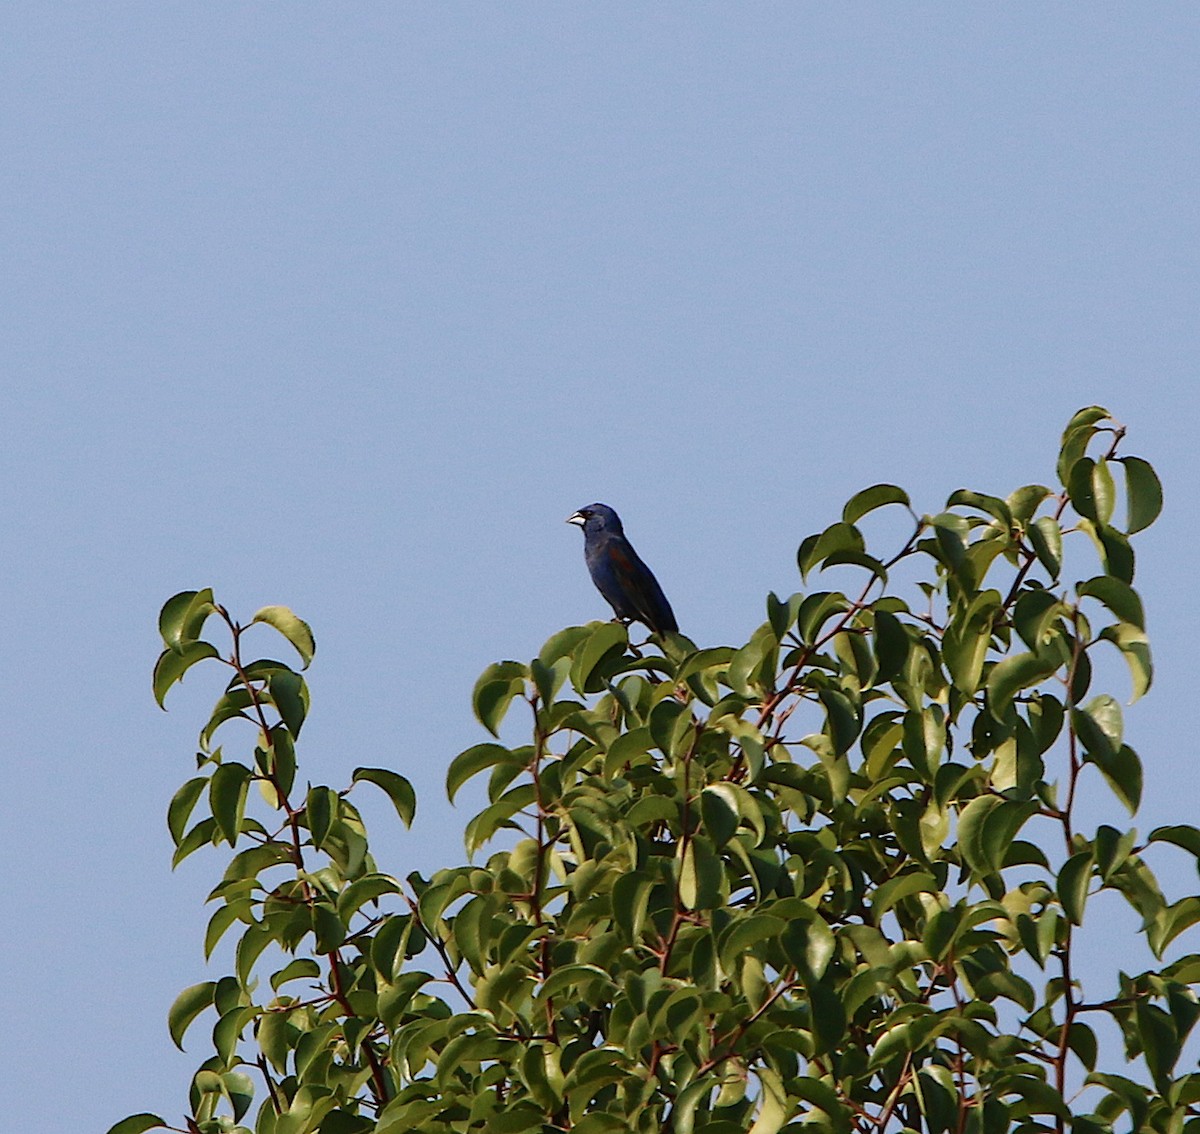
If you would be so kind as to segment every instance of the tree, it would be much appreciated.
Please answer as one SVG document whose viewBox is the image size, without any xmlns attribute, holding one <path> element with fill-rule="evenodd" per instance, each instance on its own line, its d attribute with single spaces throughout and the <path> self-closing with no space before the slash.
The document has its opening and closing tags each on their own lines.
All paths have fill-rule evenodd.
<svg viewBox="0 0 1200 1134">
<path fill-rule="evenodd" d="M 278 1134 L 379 1132 L 668 1131 L 672 1134 L 928 1131 L 932 1134 L 1183 1129 L 1200 1115 L 1200 1077 L 1175 1068 L 1196 1017 L 1200 954 L 1163 961 L 1168 944 L 1200 918 L 1200 895 L 1167 902 L 1150 862 L 1168 844 L 1200 860 L 1200 829 L 1176 824 L 1150 833 L 1087 823 L 1085 798 L 1109 791 L 1133 814 L 1142 791 L 1142 765 L 1123 739 L 1119 701 L 1093 689 L 1094 664 L 1107 650 L 1127 662 L 1135 700 L 1151 683 L 1151 664 L 1129 538 L 1158 516 L 1162 491 L 1149 463 L 1120 451 L 1125 431 L 1101 407 L 1076 413 L 1062 437 L 1057 490 L 1029 484 L 1003 498 L 960 489 L 936 515 L 917 515 L 901 488 L 878 484 L 854 495 L 838 521 L 799 544 L 800 576 L 852 577 L 854 587 L 767 597 L 767 619 L 741 647 L 700 648 L 679 634 L 634 647 L 623 624 L 595 622 L 557 632 L 533 661 L 490 665 L 473 690 L 474 713 L 492 736 L 449 762 L 448 795 L 486 773 L 489 804 L 465 826 L 468 856 L 493 848 L 486 861 L 398 879 L 377 867 L 355 799 L 364 785 L 385 791 L 406 824 L 416 808 L 410 783 L 394 770 L 358 768 L 348 788 L 299 787 L 296 750 L 310 694 L 296 667 L 242 654 L 243 628 L 208 590 L 181 593 L 164 605 L 154 691 L 158 700 L 199 661 L 224 666 L 229 682 L 200 736 L 199 769 L 168 807 L 176 863 L 204 846 L 230 853 L 204 947 L 236 933 L 236 971 L 183 991 L 168 1014 L 175 1043 L 203 1011 L 215 1009 L 211 1053 L 194 1076 L 187 1129 Z M 1137 974 L 1080 972 L 1077 948 L 1101 890 L 1132 906 L 1157 967 Z M 911 530 L 889 554 L 869 552 L 860 523 L 886 506 L 908 514 Z M 307 666 L 315 649 L 308 625 L 280 606 L 254 616 L 281 632 Z M 213 745 L 228 721 L 249 720 L 258 738 L 233 754 Z M 500 743 L 501 721 L 518 704 L 530 734 L 524 744 Z M 157 1115 L 132 1115 L 111 1134 L 132 1134 L 166 1125 Z M 1068 562 L 1099 562 L 1072 586 L 1063 571 Z M 1124 1052 L 1101 1045 L 1104 1020 L 1114 1024 Z M 220 648 L 201 635 L 215 624 L 227 643 Z"/>
</svg>

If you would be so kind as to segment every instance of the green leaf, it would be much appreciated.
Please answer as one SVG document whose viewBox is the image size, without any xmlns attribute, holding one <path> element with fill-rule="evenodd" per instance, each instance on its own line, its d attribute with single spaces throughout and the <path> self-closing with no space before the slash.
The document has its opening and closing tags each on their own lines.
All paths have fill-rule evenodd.
<svg viewBox="0 0 1200 1134">
<path fill-rule="evenodd" d="M 785 601 L 778 598 L 774 592 L 769 592 L 766 603 L 768 618 L 776 638 L 782 640 L 788 630 L 795 623 L 800 604 L 804 598 L 802 593 L 793 594 Z M 692 668 L 693 663 L 689 662 L 688 666 L 680 672 L 678 679 L 682 680 Z M 717 650 L 701 651 L 701 654 L 715 654 Z"/>
<path fill-rule="evenodd" d="M 553 705 L 556 697 L 569 672 L 569 662 L 563 658 L 553 666 L 546 666 L 538 657 L 530 660 L 528 668 L 530 679 L 543 706 Z"/>
<path fill-rule="evenodd" d="M 1140 760 L 1135 751 L 1128 746 L 1123 745 L 1113 753 L 1090 752 L 1089 756 L 1104 775 L 1113 791 L 1131 814 L 1135 814 L 1140 804 L 1143 787 L 1143 772 Z"/>
<path fill-rule="evenodd" d="M 1090 537 L 1100 556 L 1105 572 L 1127 583 L 1132 583 L 1135 572 L 1135 556 L 1128 539 L 1125 535 L 1109 525 L 1095 523 L 1088 518 L 1081 518 L 1077 526 Z"/>
<path fill-rule="evenodd" d="M 890 504 L 899 504 L 909 508 L 910 500 L 908 495 L 902 488 L 891 484 L 881 483 L 859 491 L 848 501 L 843 510 L 843 521 L 847 524 L 856 524 L 858 520 L 871 511 Z"/>
<path fill-rule="evenodd" d="M 407 827 L 411 827 L 415 815 L 416 805 L 415 792 L 411 784 L 404 776 L 387 769 L 369 768 L 360 767 L 355 769 L 352 776 L 352 783 L 363 781 L 372 783 L 381 788 L 391 801 L 401 819 Z"/>
<path fill-rule="evenodd" d="M 159 617 L 159 630 L 166 647 L 178 653 L 198 637 L 208 616 L 215 610 L 211 587 L 196 591 L 186 591 L 175 595 L 164 604 Z"/>
<path fill-rule="evenodd" d="M 827 733 L 835 754 L 842 755 L 849 749 L 861 730 L 861 717 L 849 697 L 839 691 L 831 689 L 818 690 L 818 697 L 826 713 L 826 721 Z"/>
<path fill-rule="evenodd" d="M 215 820 L 210 817 L 198 822 L 188 831 L 179 844 L 172 858 L 172 869 L 176 867 L 185 859 L 201 847 L 213 843 L 216 830 Z"/>
<path fill-rule="evenodd" d="M 911 646 L 911 640 L 902 622 L 888 611 L 877 608 L 874 612 L 874 649 L 878 668 L 877 681 L 881 684 L 889 682 L 902 672 Z"/>
<path fill-rule="evenodd" d="M 846 1026 L 845 1009 L 835 990 L 823 981 L 805 982 L 811 1008 L 810 1022 L 816 1055 L 837 1050 L 842 1040 Z"/>
<path fill-rule="evenodd" d="M 992 669 L 988 678 L 989 709 L 997 721 L 1003 718 L 1017 693 L 1037 685 L 1055 672 L 1057 665 L 1054 660 L 1031 652 L 1013 655 L 996 664 Z"/>
<path fill-rule="evenodd" d="M 168 1019 L 169 1032 L 174 1043 L 182 1051 L 182 1040 L 188 1028 L 198 1015 L 213 1004 L 217 984 L 213 981 L 204 981 L 189 987 L 179 994 L 169 1010 Z"/>
<path fill-rule="evenodd" d="M 823 561 L 822 570 L 841 565 L 859 566 L 868 570 L 886 586 L 888 579 L 888 574 L 886 569 L 880 561 L 864 552 L 850 549 L 831 552 Z"/>
<path fill-rule="evenodd" d="M 164 701 L 166 694 L 175 683 L 181 680 L 188 669 L 199 661 L 220 656 L 218 652 L 211 644 L 201 641 L 193 641 L 184 645 L 179 651 L 168 649 L 161 654 L 155 666 L 152 681 L 153 694 L 158 705 L 165 709 Z"/>
<path fill-rule="evenodd" d="M 830 526 L 818 535 L 808 537 L 802 544 L 797 554 L 797 562 L 802 576 L 805 580 L 809 571 L 816 565 L 824 562 L 831 554 L 848 552 L 865 553 L 865 545 L 861 532 L 850 523 L 840 522 Z"/>
<path fill-rule="evenodd" d="M 237 977 L 243 988 L 249 988 L 253 966 L 267 946 L 273 942 L 274 936 L 270 929 L 256 924 L 249 926 L 243 934 L 236 947 L 235 958 Z"/>
<path fill-rule="evenodd" d="M 208 778 L 202 776 L 190 779 L 183 784 L 174 795 L 169 805 L 167 817 L 168 826 L 174 845 L 178 847 L 183 838 L 187 822 L 199 798 L 208 782 Z"/>
<path fill-rule="evenodd" d="M 1080 709 L 1074 710 L 1072 714 L 1072 723 L 1088 754 L 1099 762 L 1111 761 L 1119 750 L 1123 741 L 1123 718 L 1119 703 L 1108 694 L 1101 694 Z"/>
<path fill-rule="evenodd" d="M 936 893 L 940 888 L 930 874 L 922 871 L 917 871 L 896 876 L 878 886 L 871 899 L 872 919 L 877 923 L 887 911 L 894 907 L 900 901 L 917 893 Z"/>
<path fill-rule="evenodd" d="M 946 507 L 963 506 L 973 508 L 991 516 L 1002 524 L 1006 531 L 1014 526 L 1013 515 L 1007 503 L 999 498 L 965 489 L 958 489 L 948 498 Z"/>
<path fill-rule="evenodd" d="M 1160 958 L 1166 946 L 1180 934 L 1200 921 L 1200 896 L 1190 896 L 1177 901 L 1160 912 L 1148 932 L 1148 943 L 1156 957 Z"/>
<path fill-rule="evenodd" d="M 315 642 L 310 626 L 296 615 L 287 607 L 275 605 L 262 607 L 253 617 L 250 624 L 259 623 L 270 625 L 278 631 L 290 642 L 302 659 L 303 664 L 302 668 L 307 668 L 315 654 Z"/>
<path fill-rule="evenodd" d="M 221 836 L 233 847 L 241 830 L 249 781 L 252 774 L 250 769 L 236 762 L 220 764 L 214 772 L 210 780 L 209 798 L 213 816 Z"/>
<path fill-rule="evenodd" d="M 1038 652 L 1046 644 L 1056 619 L 1068 610 L 1052 591 L 1035 587 L 1022 590 L 1013 608 L 1012 620 L 1019 635 L 1031 651 Z"/>
<path fill-rule="evenodd" d="M 242 901 L 225 905 L 217 909 L 209 921 L 205 936 L 204 947 L 205 960 L 210 959 L 214 949 L 230 926 L 239 919 L 239 913 L 248 913 L 249 906 L 248 902 Z"/>
<path fill-rule="evenodd" d="M 285 984 L 293 980 L 302 979 L 314 979 L 320 976 L 320 966 L 311 958 L 304 957 L 295 959 L 287 964 L 284 968 L 273 975 L 270 981 L 272 989 L 277 992 Z"/>
<path fill-rule="evenodd" d="M 508 748 L 490 742 L 476 745 L 464 751 L 453 759 L 447 772 L 446 783 L 448 799 L 452 804 L 455 796 L 464 783 L 480 772 L 498 764 L 520 764 L 519 758 Z"/>
<path fill-rule="evenodd" d="M 761 941 L 776 938 L 789 924 L 782 918 L 766 914 L 752 914 L 732 921 L 721 937 L 718 948 L 722 967 L 727 971 L 733 970 L 739 957 L 750 950 Z"/>
<path fill-rule="evenodd" d="M 347 934 L 347 929 L 334 908 L 319 902 L 312 907 L 312 926 L 315 942 L 314 948 L 321 954 L 329 954 L 343 943 Z"/>
<path fill-rule="evenodd" d="M 234 1121 L 239 1123 L 252 1103 L 254 1091 L 252 1081 L 248 1075 L 237 1071 L 228 1071 L 221 1075 L 221 1079 L 225 1095 L 229 1100 L 233 1110 Z"/>
<path fill-rule="evenodd" d="M 1163 504 L 1163 490 L 1157 474 L 1149 463 L 1137 457 L 1117 458 L 1125 465 L 1127 502 L 1127 533 L 1132 535 L 1150 526 L 1161 512 Z"/>
<path fill-rule="evenodd" d="M 819 916 L 795 917 L 790 920 L 780 937 L 781 943 L 787 957 L 807 981 L 818 981 L 823 977 L 836 950 L 836 942 L 833 932 L 823 918 Z"/>
<path fill-rule="evenodd" d="M 501 795 L 496 801 L 473 818 L 468 824 L 464 833 L 464 840 L 468 855 L 472 855 L 502 827 L 513 827 L 512 816 L 525 807 L 529 806 L 536 798 L 537 788 L 531 783 L 523 783 Z"/>
<path fill-rule="evenodd" d="M 1144 1000 L 1140 1000 L 1136 1003 L 1134 1016 L 1147 1067 L 1157 1090 L 1164 1095 L 1170 1090 L 1172 1072 L 1180 1053 L 1180 1041 L 1171 1017 L 1162 1009 Z"/>
<path fill-rule="evenodd" d="M 850 1129 L 849 1114 L 834 1088 L 809 1074 L 791 1078 L 788 1085 L 790 1091 L 828 1118 L 828 1124 L 817 1121 L 803 1124 L 803 1129 L 817 1131 L 827 1127 L 835 1134 L 848 1134 Z"/>
<path fill-rule="evenodd" d="M 1071 856 L 1059 871 L 1056 884 L 1056 891 L 1064 912 L 1073 924 L 1081 926 L 1093 865 L 1093 855 L 1091 851 L 1081 851 Z"/>
<path fill-rule="evenodd" d="M 1005 501 L 1015 521 L 1023 525 L 1027 525 L 1042 502 L 1051 494 L 1050 489 L 1042 485 L 1035 484 L 1022 487 L 1011 494 Z"/>
<path fill-rule="evenodd" d="M 754 1071 L 761 1088 L 759 1095 L 759 1112 L 747 1134 L 777 1134 L 787 1120 L 790 1109 L 786 1091 L 779 1075 L 769 1068 L 760 1066 Z"/>
<path fill-rule="evenodd" d="M 1122 623 L 1107 627 L 1098 635 L 1100 639 L 1112 642 L 1121 652 L 1130 671 L 1132 684 L 1131 703 L 1139 699 L 1150 687 L 1153 677 L 1153 668 L 1148 640 L 1145 632 L 1132 624 Z"/>
<path fill-rule="evenodd" d="M 156 1115 L 147 1112 L 132 1115 L 122 1120 L 111 1127 L 106 1134 L 143 1134 L 148 1130 L 168 1127 L 166 1121 Z"/>
<path fill-rule="evenodd" d="M 1096 430 L 1097 424 L 1111 417 L 1107 410 L 1098 406 L 1090 406 L 1080 410 L 1074 415 L 1066 427 L 1062 436 L 1057 472 L 1061 483 L 1066 484 L 1073 466 L 1083 455 Z"/>
<path fill-rule="evenodd" d="M 1092 476 L 1092 493 L 1099 523 L 1107 525 L 1111 521 L 1115 505 L 1116 494 L 1115 483 L 1107 460 L 1103 458 L 1096 461 Z"/>
<path fill-rule="evenodd" d="M 1057 579 L 1062 567 L 1063 549 L 1061 526 L 1053 517 L 1043 516 L 1033 521 L 1026 530 L 1037 558 L 1052 579 Z"/>
<path fill-rule="evenodd" d="M 798 612 L 797 627 L 802 640 L 810 644 L 815 642 L 824 625 L 831 617 L 843 613 L 849 609 L 849 605 L 844 594 L 840 592 L 813 592 L 804 599 Z M 739 654 L 749 648 L 743 647 Z"/>
<path fill-rule="evenodd" d="M 1200 829 L 1185 825 L 1173 825 L 1156 828 L 1149 836 L 1148 842 L 1166 842 L 1185 850 L 1200 860 Z"/>
<path fill-rule="evenodd" d="M 647 762 L 638 759 L 648 753 L 654 742 L 648 727 L 641 726 L 636 728 L 632 728 L 616 737 L 609 746 L 605 757 L 604 770 L 605 777 L 612 777 L 622 775 L 627 765 Z"/>
<path fill-rule="evenodd" d="M 493 736 L 498 736 L 498 729 L 513 699 L 523 692 L 526 667 L 517 661 L 504 661 L 488 666 L 476 682 L 472 696 L 472 705 L 476 718 Z"/>
<path fill-rule="evenodd" d="M 635 871 L 619 876 L 613 884 L 611 897 L 613 921 L 629 943 L 637 942 L 642 930 L 653 880 L 641 872 Z"/>
<path fill-rule="evenodd" d="M 339 798 L 336 792 L 327 787 L 318 786 L 310 788 L 307 794 L 305 806 L 306 816 L 314 847 L 319 848 L 323 846 L 339 809 Z"/>
<path fill-rule="evenodd" d="M 1122 622 L 1130 623 L 1140 629 L 1144 629 L 1145 623 L 1142 602 L 1136 591 L 1127 583 L 1111 575 L 1102 575 L 1077 584 L 1076 591 L 1080 597 L 1090 596 L 1096 598 Z"/>
<path fill-rule="evenodd" d="M 998 591 L 987 590 L 975 596 L 966 611 L 952 619 L 945 632 L 943 643 L 943 657 L 956 687 L 969 695 L 973 695 L 978 687 L 987 653 L 990 646 L 993 622 L 1001 612 L 1001 598 Z"/>
<path fill-rule="evenodd" d="M 992 812 L 1003 806 L 1003 799 L 994 795 L 981 795 L 971 800 L 960 812 L 958 824 L 958 840 L 965 862 L 977 875 L 986 875 L 994 872 L 998 865 L 997 857 L 991 854 L 984 838 L 986 821 Z"/>
<path fill-rule="evenodd" d="M 272 673 L 268 680 L 268 688 L 273 702 L 290 734 L 294 737 L 298 737 L 308 710 L 308 692 L 306 684 L 300 675 L 289 670 L 281 670 Z"/>
<path fill-rule="evenodd" d="M 570 674 L 571 684 L 579 693 L 598 692 L 603 688 L 613 662 L 623 656 L 628 644 L 628 631 L 625 625 L 616 622 L 592 623 L 594 628 L 575 653 Z"/>
<path fill-rule="evenodd" d="M 701 819 L 706 831 L 716 846 L 723 847 L 735 833 L 739 825 L 739 818 L 736 798 L 732 792 L 725 790 L 732 785 L 718 784 L 704 788 L 700 796 L 700 805 Z"/>
<path fill-rule="evenodd" d="M 369 901 L 373 901 L 386 894 L 398 894 L 402 891 L 396 879 L 388 875 L 377 873 L 370 873 L 359 878 L 346 887 L 338 898 L 337 907 L 339 916 L 348 923 L 353 914 Z"/>
<path fill-rule="evenodd" d="M 1107 1088 L 1121 1104 L 1122 1108 L 1129 1111 L 1133 1130 L 1143 1130 L 1149 1109 L 1148 1088 L 1122 1076 L 1091 1071 L 1085 1078 L 1085 1084 L 1095 1084 Z"/>
<path fill-rule="evenodd" d="M 691 910 L 719 908 L 723 904 L 721 891 L 724 874 L 722 863 L 707 839 L 695 836 L 687 841 L 680 840 L 677 850 L 678 880 L 679 898 L 685 908 Z"/>
<path fill-rule="evenodd" d="M 1066 485 L 1070 502 L 1079 515 L 1095 522 L 1099 520 L 1097 505 L 1094 492 L 1094 473 L 1096 462 L 1089 457 L 1084 456 L 1077 459 L 1071 468 Z"/>
<path fill-rule="evenodd" d="M 572 655 L 579 643 L 588 636 L 591 631 L 588 626 L 572 626 L 557 632 L 546 641 L 538 655 L 541 663 L 548 667 L 552 667 L 561 659 Z"/>
<path fill-rule="evenodd" d="M 319 1134 L 369 1134 L 376 1129 L 376 1122 L 361 1115 L 356 1115 L 343 1110 L 334 1110 L 325 1116 L 319 1127 Z M 279 1129 L 278 1123 L 276 1129 L 277 1133 Z"/>
</svg>

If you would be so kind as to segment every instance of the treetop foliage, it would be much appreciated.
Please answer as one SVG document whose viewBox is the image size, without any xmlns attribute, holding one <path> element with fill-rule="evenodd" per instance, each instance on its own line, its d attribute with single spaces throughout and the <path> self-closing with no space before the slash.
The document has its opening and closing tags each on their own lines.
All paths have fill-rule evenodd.
<svg viewBox="0 0 1200 1134">
<path fill-rule="evenodd" d="M 203 1014 L 212 1040 L 190 1088 L 188 1131 L 275 1134 L 613 1132 L 812 1134 L 1180 1131 L 1197 1123 L 1200 1077 L 1176 1065 L 1199 1012 L 1200 954 L 1163 958 L 1177 936 L 1200 920 L 1200 895 L 1167 901 L 1150 863 L 1169 847 L 1200 860 L 1200 829 L 1181 824 L 1149 832 L 1088 821 L 1088 802 L 1109 794 L 1133 815 L 1142 796 L 1143 765 L 1124 739 L 1120 700 L 1093 685 L 1107 655 L 1124 660 L 1135 701 L 1153 675 L 1131 539 L 1159 515 L 1163 494 L 1151 465 L 1122 451 L 1125 432 L 1102 407 L 1084 408 L 1063 433 L 1055 488 L 1029 483 L 1002 497 L 960 489 L 934 514 L 917 513 L 902 488 L 881 483 L 853 495 L 837 521 L 799 543 L 800 592 L 767 599 L 766 619 L 741 646 L 700 647 L 677 633 L 634 646 L 622 624 L 597 621 L 553 634 L 535 659 L 489 665 L 473 691 L 474 714 L 492 737 L 448 761 L 447 794 L 486 776 L 487 804 L 465 825 L 466 862 L 425 876 L 386 872 L 373 859 L 357 799 L 380 789 L 408 825 L 417 805 L 409 780 L 390 768 L 358 768 L 344 789 L 301 779 L 296 752 L 310 699 L 301 667 L 243 654 L 244 627 L 206 590 L 177 594 L 161 611 L 162 652 L 152 682 L 158 702 L 199 661 L 222 667 L 229 680 L 200 736 L 198 767 L 167 809 L 176 863 L 205 847 L 226 858 L 203 948 L 236 938 L 233 971 L 183 991 L 168 1014 L 177 1045 Z M 1100 894 L 1131 907 L 1152 968 L 1139 972 L 1081 972 L 1079 941 L 1110 929 L 1094 915 Z M 276 605 L 253 617 L 278 631 L 307 667 L 316 647 L 308 625 Z M 883 507 L 907 517 L 908 533 L 884 551 L 869 545 L 861 523 Z M 136 1134 L 168 1123 L 147 1113 L 119 1121 L 110 1134 Z"/>
</svg>

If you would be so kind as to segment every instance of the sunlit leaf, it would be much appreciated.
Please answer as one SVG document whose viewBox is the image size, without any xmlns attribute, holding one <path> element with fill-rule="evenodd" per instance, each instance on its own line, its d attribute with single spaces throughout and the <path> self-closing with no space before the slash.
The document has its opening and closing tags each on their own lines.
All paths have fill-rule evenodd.
<svg viewBox="0 0 1200 1134">
<path fill-rule="evenodd" d="M 310 626 L 285 606 L 272 605 L 261 608 L 253 617 L 252 623 L 262 623 L 272 626 L 288 640 L 300 656 L 305 669 L 310 664 L 315 654 L 315 641 Z"/>
<path fill-rule="evenodd" d="M 154 670 L 152 682 L 154 696 L 160 707 L 164 707 L 164 700 L 167 692 L 176 682 L 181 681 L 186 672 L 198 662 L 219 656 L 215 647 L 205 641 L 189 641 L 178 650 L 168 649 L 162 653 Z"/>
<path fill-rule="evenodd" d="M 1030 652 L 1013 655 L 998 663 L 992 668 L 988 680 L 989 707 L 993 715 L 998 719 L 1002 718 L 1019 692 L 1036 686 L 1055 672 L 1058 663 L 1048 657 Z"/>
<path fill-rule="evenodd" d="M 164 604 L 159 617 L 159 630 L 165 646 L 180 654 L 188 644 L 198 638 L 208 616 L 215 610 L 211 587 L 196 591 L 185 591 L 175 595 Z"/>
</svg>

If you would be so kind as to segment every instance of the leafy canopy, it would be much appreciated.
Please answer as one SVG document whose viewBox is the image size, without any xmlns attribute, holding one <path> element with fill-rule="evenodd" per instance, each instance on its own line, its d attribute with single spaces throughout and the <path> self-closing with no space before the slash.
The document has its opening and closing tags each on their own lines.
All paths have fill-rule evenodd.
<svg viewBox="0 0 1200 1134">
<path fill-rule="evenodd" d="M 767 600 L 767 618 L 740 647 L 699 648 L 680 634 L 634 647 L 623 625 L 597 622 L 557 632 L 534 660 L 490 665 L 473 690 L 474 713 L 492 736 L 449 762 L 447 792 L 486 776 L 487 805 L 465 825 L 467 862 L 425 877 L 387 873 L 376 864 L 356 801 L 363 790 L 384 792 L 407 825 L 417 805 L 410 782 L 391 768 L 357 768 L 348 787 L 304 786 L 296 756 L 310 691 L 296 665 L 244 656 L 243 628 L 207 590 L 180 593 L 164 606 L 154 692 L 158 700 L 198 662 L 223 666 L 229 681 L 201 733 L 198 773 L 179 789 L 167 812 L 177 862 L 206 846 L 227 858 L 205 940 L 206 955 L 229 933 L 236 937 L 234 972 L 185 989 L 169 1012 L 175 1043 L 205 1013 L 212 1043 L 192 1082 L 187 1130 L 303 1134 L 566 1131 L 713 1134 L 1060 1131 L 1179 1130 L 1196 1120 L 1200 1078 L 1176 1067 L 1198 1013 L 1199 955 L 1162 960 L 1169 944 L 1200 919 L 1200 895 L 1168 903 L 1149 864 L 1164 843 L 1200 859 L 1200 829 L 1180 824 L 1149 833 L 1087 822 L 1085 801 L 1111 793 L 1132 815 L 1142 795 L 1143 766 L 1124 738 L 1119 700 L 1092 685 L 1106 654 L 1125 661 L 1135 701 L 1153 676 L 1130 537 L 1154 521 L 1163 499 L 1151 465 L 1120 450 L 1125 431 L 1099 406 L 1075 414 L 1062 437 L 1055 489 L 1031 483 L 1001 497 L 960 489 L 937 514 L 917 515 L 902 488 L 878 484 L 854 495 L 838 521 L 801 541 L 797 565 L 808 590 Z M 1154 967 L 1137 975 L 1080 972 L 1077 949 L 1104 891 L 1133 908 Z M 252 619 L 277 629 L 307 667 L 316 650 L 310 628 L 284 607 L 268 606 Z M 885 507 L 908 528 L 888 551 L 870 550 L 861 523 Z M 120 1121 L 111 1134 L 135 1134 L 167 1124 L 148 1113 Z M 1124 1048 L 1100 1060 L 1105 1027 Z"/>
</svg>

